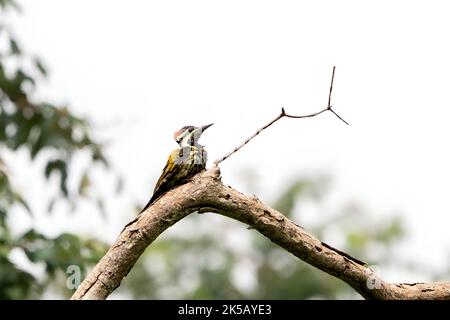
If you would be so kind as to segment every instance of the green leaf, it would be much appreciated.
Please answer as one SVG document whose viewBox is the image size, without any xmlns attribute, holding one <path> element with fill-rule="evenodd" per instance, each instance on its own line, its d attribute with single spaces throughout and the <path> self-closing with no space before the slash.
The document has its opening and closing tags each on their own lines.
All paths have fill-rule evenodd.
<svg viewBox="0 0 450 320">
<path fill-rule="evenodd" d="M 65 162 L 62 160 L 58 159 L 58 160 L 49 161 L 46 166 L 45 170 L 45 174 L 46 178 L 49 178 L 53 171 L 61 171 L 64 166 L 65 166 Z"/>
<path fill-rule="evenodd" d="M 109 166 L 109 164 L 107 160 L 104 156 L 102 151 L 99 145 L 92 144 L 91 146 L 92 154 L 92 159 L 97 162 L 101 162 L 102 163 L 107 167 Z"/>
<path fill-rule="evenodd" d="M 32 212 L 28 204 L 27 203 L 19 193 L 14 193 L 14 201 L 17 202 L 23 206 L 26 210 L 29 215 L 32 215 Z"/>
<path fill-rule="evenodd" d="M 43 76 L 47 76 L 48 74 L 47 69 L 39 58 L 35 58 L 34 61 L 34 63 L 37 68 Z"/>
<path fill-rule="evenodd" d="M 1 232 L 1 227 L 5 228 L 6 224 L 4 223 L 6 223 L 7 211 L 1 204 L 0 206 L 0 230 Z M 1 236 L 3 234 L 1 233 L 0 233 Z"/>
<path fill-rule="evenodd" d="M 21 53 L 21 51 L 17 43 L 14 39 L 11 38 L 10 41 L 10 47 L 12 54 L 16 55 L 20 55 Z"/>
<path fill-rule="evenodd" d="M 81 196 L 86 196 L 87 194 L 88 188 L 89 188 L 91 184 L 88 170 L 86 170 L 83 174 L 79 185 L 78 192 Z"/>
<path fill-rule="evenodd" d="M 67 186 L 67 164 L 64 160 L 60 159 L 56 159 L 58 160 L 49 161 L 46 166 L 45 169 L 45 177 L 48 179 L 53 172 L 59 172 L 60 176 L 60 188 L 63 193 L 63 195 L 67 197 L 68 193 Z"/>
</svg>

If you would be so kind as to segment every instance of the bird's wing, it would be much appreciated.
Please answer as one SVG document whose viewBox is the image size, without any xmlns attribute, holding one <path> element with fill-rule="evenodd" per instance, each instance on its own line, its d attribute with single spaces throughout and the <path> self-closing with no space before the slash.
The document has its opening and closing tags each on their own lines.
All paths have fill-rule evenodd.
<svg viewBox="0 0 450 320">
<path fill-rule="evenodd" d="M 178 160 L 180 156 L 180 149 L 175 149 L 170 155 L 160 177 L 157 182 L 152 196 L 147 205 L 143 208 L 141 212 L 145 211 L 153 202 L 163 194 L 177 185 L 184 182 L 176 177 L 183 176 L 181 171 L 187 168 L 182 164 Z"/>
<path fill-rule="evenodd" d="M 154 193 L 158 193 L 158 190 L 163 189 L 165 185 L 167 186 L 170 181 L 173 181 L 172 177 L 173 179 L 178 174 L 181 169 L 181 166 L 177 161 L 178 156 L 180 151 L 176 150 L 175 151 L 171 153 L 163 170 L 161 175 L 158 180 L 155 186 Z"/>
</svg>

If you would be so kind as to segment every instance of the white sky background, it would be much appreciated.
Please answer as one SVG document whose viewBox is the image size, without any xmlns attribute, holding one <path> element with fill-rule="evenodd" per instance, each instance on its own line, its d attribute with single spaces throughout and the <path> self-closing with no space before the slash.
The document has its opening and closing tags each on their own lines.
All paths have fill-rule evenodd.
<svg viewBox="0 0 450 320">
<path fill-rule="evenodd" d="M 145 204 L 170 151 L 176 146 L 171 133 L 185 124 L 200 125 L 215 122 L 202 139 L 212 160 L 230 150 L 277 114 L 283 105 L 289 113 L 302 114 L 318 111 L 326 105 L 332 66 L 337 65 L 333 98 L 334 109 L 351 123 L 347 126 L 330 114 L 304 120 L 283 119 L 221 165 L 224 182 L 244 191 L 257 194 L 265 202 L 271 202 L 286 183 L 296 176 L 325 172 L 333 176 L 333 194 L 329 203 L 331 209 L 354 199 L 365 205 L 376 215 L 388 217 L 401 212 L 410 236 L 399 252 L 401 259 L 419 262 L 432 270 L 440 270 L 448 265 L 450 242 L 449 229 L 450 219 L 449 183 L 450 179 L 449 126 L 450 107 L 449 98 L 450 83 L 449 12 L 445 1 L 157 1 L 40 1 L 20 1 L 25 13 L 10 20 L 27 51 L 41 55 L 50 70 L 50 79 L 40 93 L 41 97 L 69 105 L 80 114 L 87 116 L 107 132 L 100 135 L 112 141 L 106 152 L 126 178 L 126 190 L 130 199 Z M 106 223 L 87 205 L 81 206 L 77 215 L 71 216 L 60 211 L 49 218 L 44 214 L 33 224 L 49 233 L 59 233 L 62 229 L 95 234 L 112 241 L 130 216 L 131 202 L 111 200 L 107 208 L 110 218 Z M 41 190 L 18 175 L 16 179 L 31 201 L 39 207 Z M 258 173 L 257 189 L 250 189 L 239 175 L 250 168 Z M 423 279 L 396 274 L 393 281 L 418 281 Z M 29 172 L 25 161 L 13 164 L 22 172 Z"/>
</svg>

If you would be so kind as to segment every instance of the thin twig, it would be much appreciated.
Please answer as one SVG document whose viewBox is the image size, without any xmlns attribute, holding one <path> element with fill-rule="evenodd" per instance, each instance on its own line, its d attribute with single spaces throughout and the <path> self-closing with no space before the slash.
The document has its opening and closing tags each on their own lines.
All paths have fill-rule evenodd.
<svg viewBox="0 0 450 320">
<path fill-rule="evenodd" d="M 337 67 L 333 66 L 331 81 L 329 93 L 328 102 L 327 106 L 330 108 L 331 108 L 331 97 L 333 86 L 335 72 L 335 68 Z"/>
<path fill-rule="evenodd" d="M 214 165 L 218 167 L 218 164 L 222 162 L 235 153 L 254 138 L 261 132 L 273 124 L 277 121 L 284 117 L 291 118 L 297 118 L 295 119 L 304 118 L 309 118 L 317 116 L 327 111 L 331 111 L 335 116 L 346 124 L 348 125 L 350 124 L 346 121 L 333 110 L 331 104 L 331 96 L 333 87 L 335 71 L 335 65 L 333 68 L 330 87 L 328 99 L 328 104 L 326 108 L 318 112 L 306 115 L 291 115 L 286 113 L 284 108 L 281 109 L 281 113 L 274 119 L 267 124 L 257 130 L 255 134 L 246 139 L 243 143 L 231 151 L 221 158 L 214 161 Z"/>
<path fill-rule="evenodd" d="M 332 112 L 334 115 L 346 124 L 348 125 L 350 124 L 346 121 L 339 115 L 330 107 L 327 109 Z"/>
</svg>

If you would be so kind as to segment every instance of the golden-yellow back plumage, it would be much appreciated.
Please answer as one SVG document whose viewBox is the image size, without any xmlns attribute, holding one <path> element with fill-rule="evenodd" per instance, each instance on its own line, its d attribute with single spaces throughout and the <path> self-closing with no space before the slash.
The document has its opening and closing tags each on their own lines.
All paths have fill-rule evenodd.
<svg viewBox="0 0 450 320">
<path fill-rule="evenodd" d="M 198 145 L 196 146 L 186 146 L 173 150 L 170 155 L 161 175 L 156 184 L 152 197 L 141 212 L 147 209 L 152 203 L 166 192 L 179 185 L 186 183 L 196 174 L 205 169 L 207 160 L 207 152 L 203 146 Z"/>
</svg>

